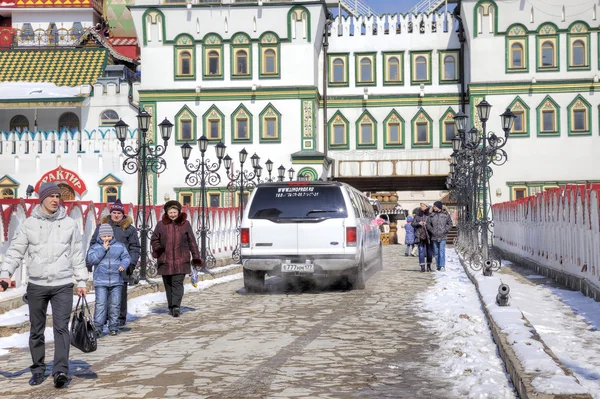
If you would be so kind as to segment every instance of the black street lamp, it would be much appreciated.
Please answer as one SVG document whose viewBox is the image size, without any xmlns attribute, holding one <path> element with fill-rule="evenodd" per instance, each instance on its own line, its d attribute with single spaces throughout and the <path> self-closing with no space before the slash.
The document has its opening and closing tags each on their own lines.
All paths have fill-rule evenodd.
<svg viewBox="0 0 600 399">
<path fill-rule="evenodd" d="M 154 145 L 152 139 L 148 139 L 147 136 L 151 120 L 151 115 L 142 109 L 137 116 L 138 128 L 140 133 L 136 143 L 136 148 L 130 145 L 125 146 L 125 142 L 127 138 L 129 125 L 128 125 L 120 119 L 115 125 L 116 134 L 121 144 L 121 149 L 125 157 L 123 164 L 123 170 L 129 174 L 139 173 L 141 183 L 138 195 L 138 204 L 141 204 L 141 209 L 136 216 L 136 224 L 137 226 L 140 212 L 142 218 L 140 230 L 141 247 L 140 264 L 140 280 L 146 280 L 148 253 L 148 242 L 150 231 L 148 224 L 148 216 L 146 211 L 147 189 L 147 180 L 149 171 L 158 174 L 165 171 L 167 164 L 163 156 L 166 150 L 172 132 L 173 124 L 165 118 L 159 125 L 161 137 L 163 141 L 163 145 Z"/>
<path fill-rule="evenodd" d="M 278 169 L 278 180 L 279 182 L 283 182 L 285 175 L 286 170 L 284 166 L 282 164 Z"/>
<path fill-rule="evenodd" d="M 488 276 L 500 268 L 500 260 L 490 256 L 489 236 L 492 223 L 489 213 L 488 200 L 489 180 L 493 173 L 491 165 L 502 166 L 507 160 L 507 155 L 503 148 L 506 144 L 516 116 L 508 108 L 501 116 L 502 128 L 504 132 L 504 137 L 499 137 L 493 132 L 487 132 L 486 127 L 492 106 L 485 100 L 477 105 L 479 119 L 482 124 L 482 133 L 475 126 L 466 134 L 467 116 L 460 112 L 454 116 L 459 136 L 452 141 L 453 153 L 447 185 L 451 191 L 451 195 L 457 200 L 459 211 L 459 229 L 460 235 L 457 249 L 470 255 L 471 267 L 478 270 L 482 267 L 484 275 Z M 477 200 L 480 192 L 482 196 L 482 204 Z"/>
<path fill-rule="evenodd" d="M 188 143 L 184 143 L 181 147 L 182 156 L 186 170 L 189 172 L 185 180 L 189 186 L 195 186 L 200 184 L 201 204 L 201 211 L 200 215 L 201 219 L 200 227 L 201 245 L 201 256 L 205 263 L 202 269 L 204 271 L 206 267 L 213 267 L 216 263 L 216 259 L 211 251 L 207 251 L 207 247 L 208 232 L 210 228 L 206 215 L 206 184 L 213 185 L 220 184 L 221 178 L 217 172 L 220 168 L 226 148 L 222 141 L 215 145 L 215 152 L 218 162 L 214 163 L 204 157 L 208 147 L 208 141 L 207 137 L 203 135 L 197 141 L 201 156 L 201 158 L 196 160 L 194 164 L 188 163 L 191 153 L 192 148 Z"/>
<path fill-rule="evenodd" d="M 253 168 L 253 172 L 244 170 L 244 163 L 246 162 L 248 154 L 244 148 L 239 153 L 239 157 L 240 167 L 238 171 L 232 171 L 232 159 L 227 155 L 223 158 L 226 174 L 229 180 L 227 187 L 230 192 L 234 193 L 239 190 L 239 207 L 238 226 L 236 230 L 239 237 L 239 235 L 241 222 L 245 204 L 245 199 L 244 194 L 246 189 L 251 189 L 255 187 L 257 183 L 255 179 L 259 180 L 262 172 L 262 168 L 259 164 L 260 158 L 256 153 L 250 157 L 251 163 Z M 238 238 L 237 243 L 232 255 L 233 259 L 237 261 L 241 260 L 240 244 Z"/>
</svg>

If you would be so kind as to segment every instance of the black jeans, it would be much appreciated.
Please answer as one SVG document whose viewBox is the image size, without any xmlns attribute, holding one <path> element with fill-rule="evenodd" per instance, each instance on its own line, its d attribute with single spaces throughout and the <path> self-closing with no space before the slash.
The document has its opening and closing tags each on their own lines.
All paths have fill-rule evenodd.
<svg viewBox="0 0 600 399">
<path fill-rule="evenodd" d="M 126 324 L 127 308 L 127 290 L 128 284 L 129 283 L 125 282 L 122 288 L 121 297 L 120 309 L 119 320 L 119 324 L 122 326 Z"/>
<path fill-rule="evenodd" d="M 51 303 L 52 311 L 54 338 L 55 344 L 53 374 L 60 372 L 68 374 L 69 364 L 70 337 L 68 325 L 73 305 L 73 284 L 58 286 L 42 286 L 29 283 L 27 287 L 27 295 L 29 310 L 30 330 L 29 345 L 33 363 L 30 368 L 32 373 L 45 373 L 46 368 L 45 359 L 45 340 L 44 333 L 46 322 L 48 303 Z"/>
<path fill-rule="evenodd" d="M 168 303 L 168 308 L 172 309 L 180 306 L 184 292 L 184 287 L 183 285 L 186 274 L 176 274 L 174 275 L 163 275 L 162 278 L 164 283 L 166 295 Z"/>
</svg>

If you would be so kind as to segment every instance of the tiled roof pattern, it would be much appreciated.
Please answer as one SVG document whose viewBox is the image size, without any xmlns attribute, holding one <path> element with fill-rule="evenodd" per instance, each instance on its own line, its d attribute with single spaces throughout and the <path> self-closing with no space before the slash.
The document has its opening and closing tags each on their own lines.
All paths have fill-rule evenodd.
<svg viewBox="0 0 600 399">
<path fill-rule="evenodd" d="M 23 8 L 90 8 L 92 7 L 101 12 L 102 10 L 102 0 L 16 0 L 16 2 L 12 1 L 12 2 L 16 7 Z"/>
<path fill-rule="evenodd" d="M 0 51 L 0 82 L 49 82 L 54 83 L 58 86 L 78 86 L 84 84 L 93 85 L 102 74 L 107 61 L 107 49 L 66 49 L 64 50 L 14 50 Z"/>
</svg>

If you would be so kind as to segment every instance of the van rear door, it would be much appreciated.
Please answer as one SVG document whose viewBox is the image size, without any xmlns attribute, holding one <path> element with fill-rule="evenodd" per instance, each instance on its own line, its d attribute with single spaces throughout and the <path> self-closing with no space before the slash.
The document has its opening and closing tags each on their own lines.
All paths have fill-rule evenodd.
<svg viewBox="0 0 600 399">
<path fill-rule="evenodd" d="M 347 216 L 347 212 L 340 186 L 335 184 L 311 184 L 307 182 L 292 182 L 275 185 L 258 186 L 247 216 L 251 227 L 250 235 L 253 255 L 280 255 L 293 254 L 298 255 L 311 254 L 343 253 L 345 236 L 344 221 Z"/>
</svg>

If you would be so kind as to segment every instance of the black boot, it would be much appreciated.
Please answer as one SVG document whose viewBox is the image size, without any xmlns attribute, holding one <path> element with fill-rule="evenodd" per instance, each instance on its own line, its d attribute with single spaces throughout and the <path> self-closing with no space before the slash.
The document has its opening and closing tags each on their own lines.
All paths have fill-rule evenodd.
<svg viewBox="0 0 600 399">
<path fill-rule="evenodd" d="M 68 381 L 68 378 L 66 374 L 61 372 L 57 372 L 59 373 L 54 374 L 54 386 L 57 388 L 63 388 Z"/>
<path fill-rule="evenodd" d="M 425 272 L 426 270 L 425 269 L 425 265 L 423 264 L 420 265 L 421 269 L 421 272 Z"/>
<path fill-rule="evenodd" d="M 430 272 L 432 271 L 431 266 L 431 264 L 427 264 L 427 271 Z"/>
<path fill-rule="evenodd" d="M 31 386 L 40 385 L 44 380 L 44 374 L 42 373 L 33 373 L 32 377 L 30 378 L 29 383 Z"/>
</svg>

